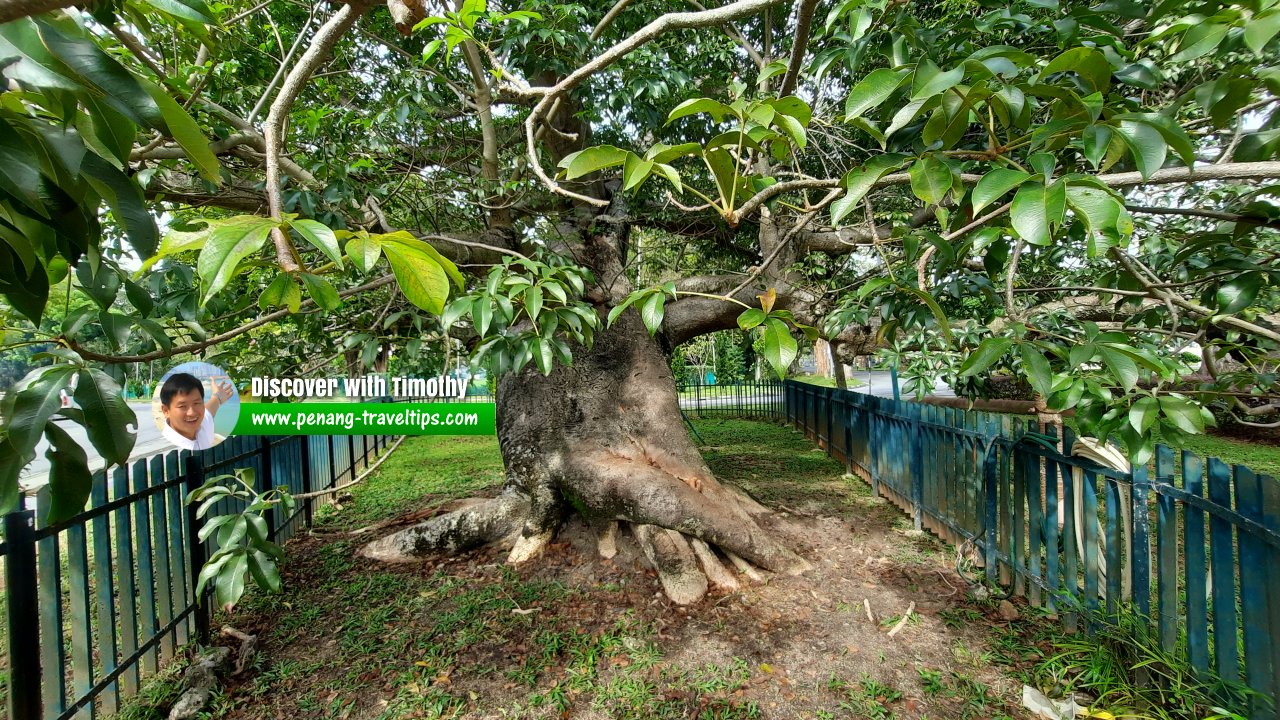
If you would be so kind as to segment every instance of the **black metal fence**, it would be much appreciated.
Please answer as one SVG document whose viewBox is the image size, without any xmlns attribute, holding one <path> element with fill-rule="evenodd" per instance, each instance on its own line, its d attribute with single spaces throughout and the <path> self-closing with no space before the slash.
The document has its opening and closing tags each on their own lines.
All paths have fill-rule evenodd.
<svg viewBox="0 0 1280 720">
<path fill-rule="evenodd" d="M 185 504 L 186 495 L 213 476 L 252 466 L 259 492 L 283 485 L 296 495 L 333 488 L 354 480 L 395 439 L 387 436 L 233 436 L 212 449 L 194 453 L 175 450 L 94 475 L 88 509 L 57 525 L 38 525 L 48 506 L 47 492 L 37 496 L 37 508 L 3 515 L 4 540 L 0 545 L 7 610 L 9 675 L 8 702 L 11 720 L 66 720 L 110 715 L 190 639 L 207 639 L 211 612 L 210 598 L 196 598 L 196 580 L 209 550 L 196 539 L 203 521 L 234 509 L 223 502 L 204 518 L 196 518 L 195 506 Z M 311 524 L 313 511 L 331 500 L 320 496 L 300 501 L 291 516 L 267 513 L 273 538 L 280 543 Z"/>
</svg>

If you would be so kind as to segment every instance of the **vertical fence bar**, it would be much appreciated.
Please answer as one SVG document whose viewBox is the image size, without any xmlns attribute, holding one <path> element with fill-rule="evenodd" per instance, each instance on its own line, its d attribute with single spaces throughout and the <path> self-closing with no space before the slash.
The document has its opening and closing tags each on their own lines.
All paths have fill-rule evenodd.
<svg viewBox="0 0 1280 720">
<path fill-rule="evenodd" d="M 1271 684 L 1273 700 L 1280 705 L 1280 636 L 1280 596 L 1280 553 L 1273 548 L 1267 553 L 1266 572 L 1269 596 L 1267 604 L 1269 625 L 1272 635 L 1270 666 L 1272 675 Z M 1272 532 L 1280 532 L 1280 483 L 1274 478 L 1265 475 L 1258 478 L 1261 486 L 1263 525 Z"/>
<path fill-rule="evenodd" d="M 139 629 L 142 643 L 157 631 L 156 600 L 153 559 L 151 543 L 151 524 L 147 501 L 144 499 L 134 503 L 134 527 L 137 544 L 137 560 L 140 618 Z M 147 461 L 140 459 L 135 462 L 131 469 L 131 491 L 136 494 L 144 492 L 147 488 Z M 158 664 L 158 647 L 153 645 L 151 650 L 144 654 L 141 660 L 141 675 L 154 673 Z"/>
<path fill-rule="evenodd" d="M 1067 601 L 1072 610 L 1064 615 L 1064 625 L 1069 632 L 1077 630 L 1078 612 L 1080 601 L 1079 566 L 1083 549 L 1082 544 L 1077 546 L 1077 537 L 1081 530 L 1077 526 L 1075 509 L 1081 488 L 1075 481 L 1075 470 L 1065 462 L 1056 463 L 1063 487 L 1062 500 L 1065 515 L 1062 534 L 1064 551 L 1063 566 L 1063 585 L 1067 594 Z M 1063 451 L 1069 451 L 1074 443 L 1075 436 L 1070 427 L 1064 427 L 1063 436 Z"/>
<path fill-rule="evenodd" d="M 301 486 L 303 495 L 313 491 L 312 474 L 311 436 L 305 434 L 301 439 Z M 303 499 L 303 506 L 304 526 L 308 528 L 312 526 L 313 518 L 312 497 Z"/>
<path fill-rule="evenodd" d="M 203 521 L 197 514 L 200 503 L 187 503 L 186 508 L 189 569 L 188 569 L 191 585 L 191 600 L 195 607 L 193 611 L 195 641 L 200 644 L 207 644 L 210 638 L 211 612 L 206 592 L 203 597 L 196 591 L 199 575 L 207 559 L 206 546 L 199 540 L 199 534 Z M 202 457 L 198 455 L 192 454 L 186 458 L 186 470 L 185 489 L 188 497 L 205 483 Z"/>
<path fill-rule="evenodd" d="M 1272 696 L 1276 689 L 1271 686 L 1271 660 L 1273 639 L 1268 629 L 1266 573 L 1258 571 L 1265 566 L 1267 546 L 1255 533 L 1242 528 L 1238 531 L 1240 592 L 1243 626 L 1246 630 L 1243 638 L 1247 684 L 1254 689 Z M 1233 477 L 1237 509 L 1240 514 L 1261 524 L 1262 518 L 1262 492 L 1258 477 L 1250 469 L 1236 465 Z M 1269 703 L 1258 698 L 1251 698 L 1252 717 L 1261 718 L 1270 711 Z"/>
<path fill-rule="evenodd" d="M 38 559 L 37 563 L 40 637 L 52 639 L 39 645 L 40 663 L 49 671 L 43 682 L 42 695 L 46 717 L 56 718 L 65 710 L 67 703 L 65 675 L 65 645 L 62 641 L 64 620 L 62 596 L 62 556 L 59 535 L 53 532 L 38 541 Z M 37 518 L 47 518 L 50 501 L 49 489 L 47 485 L 37 493 Z"/>
<path fill-rule="evenodd" d="M 173 575 L 172 589 L 175 617 L 187 608 L 189 601 L 187 591 L 188 579 L 187 570 L 188 566 L 183 517 L 183 485 L 175 483 L 165 490 L 164 497 L 167 506 L 170 565 Z M 178 451 L 174 450 L 165 455 L 166 469 L 164 476 L 166 482 L 181 477 Z M 178 624 L 174 630 L 176 645 L 183 646 L 188 642 L 190 620 Z"/>
<path fill-rule="evenodd" d="M 1185 524 L 1184 558 L 1188 654 L 1193 667 L 1200 670 L 1209 670 L 1209 661 L 1207 582 L 1208 578 L 1204 511 L 1187 503 L 1184 507 Z M 1186 492 L 1196 497 L 1203 497 L 1203 465 L 1201 459 L 1188 451 L 1183 451 L 1182 462 L 1184 485 Z"/>
<path fill-rule="evenodd" d="M 1237 608 L 1233 528 L 1230 522 L 1210 512 L 1210 566 L 1213 585 L 1213 642 L 1215 670 L 1220 677 L 1229 681 L 1239 681 L 1239 655 L 1237 645 Z M 1228 509 L 1232 507 L 1230 467 L 1216 458 L 1208 458 L 1208 498 L 1216 504 Z"/>
<path fill-rule="evenodd" d="M 1123 550 L 1121 529 L 1122 517 L 1120 510 L 1120 492 L 1118 480 L 1108 475 L 1103 477 L 1103 481 L 1106 494 L 1106 570 L 1105 574 L 1106 586 L 1106 613 L 1109 618 L 1114 618 L 1118 612 L 1119 606 L 1125 600 L 1121 596 L 1122 580 L 1125 570 L 1122 566 Z"/>
<path fill-rule="evenodd" d="M 122 658 L 131 658 L 138 648 L 136 590 L 134 579 L 133 531 L 129 508 L 125 505 L 114 511 L 114 520 L 116 529 L 115 540 L 119 597 L 120 653 Z M 118 466 L 113 470 L 112 489 L 113 499 L 118 500 L 128 497 L 128 472 L 126 467 Z M 126 697 L 137 693 L 139 682 L 136 661 L 122 673 L 120 685 Z"/>
<path fill-rule="evenodd" d="M 262 470 L 258 478 L 258 493 L 266 493 L 274 487 L 273 451 L 271 441 L 271 436 L 261 436 L 259 450 Z M 265 510 L 263 516 L 270 534 L 273 539 L 277 530 L 275 510 L 274 506 Z"/>
<path fill-rule="evenodd" d="M 165 495 L 161 492 L 152 494 L 149 499 L 152 526 L 155 579 L 157 590 L 157 629 L 166 627 L 173 617 L 172 574 L 167 533 L 168 529 Z M 157 487 L 164 482 L 164 458 L 158 455 L 150 458 L 150 487 Z M 169 632 L 159 644 L 161 661 L 171 658 L 176 650 L 174 635 Z"/>
<path fill-rule="evenodd" d="M 90 589 L 87 532 L 83 522 L 76 522 L 67 528 L 67 584 L 70 598 L 71 638 L 71 652 L 73 687 L 77 698 L 85 696 L 94 686 L 93 647 L 93 623 L 90 616 Z M 75 714 L 78 718 L 94 718 L 93 704 Z"/>
<path fill-rule="evenodd" d="M 1147 466 L 1143 465 L 1133 465 L 1132 470 L 1131 500 L 1132 514 L 1132 552 L 1130 558 L 1130 576 L 1132 580 L 1132 601 L 1137 612 L 1144 618 L 1150 618 L 1151 561 L 1150 542 L 1150 516 L 1149 499 L 1150 483 Z"/>
<path fill-rule="evenodd" d="M 41 679 L 40 607 L 37 578 L 37 559 L 34 532 L 34 513 L 30 511 L 16 511 L 2 517 L 7 549 L 5 556 L 5 586 L 7 595 L 8 653 L 11 663 L 9 669 L 8 708 L 10 720 L 41 720 Z M 50 639 L 55 643 L 60 642 L 61 635 Z M 52 671 L 61 673 L 61 665 Z"/>
<path fill-rule="evenodd" d="M 1166 652 L 1174 652 L 1178 638 L 1178 522 L 1176 501 L 1170 494 L 1161 491 L 1173 484 L 1174 455 L 1172 449 L 1164 445 L 1157 445 L 1155 460 L 1156 476 L 1154 486 L 1157 493 L 1156 568 L 1158 626 L 1161 645 Z"/>
<path fill-rule="evenodd" d="M 106 513 L 101 513 L 92 520 L 92 534 L 95 594 L 98 625 L 96 648 L 102 673 L 106 675 L 115 669 L 117 658 L 114 581 L 112 567 L 110 516 Z M 107 503 L 107 481 L 105 470 L 94 474 L 92 481 L 90 503 L 91 508 L 101 507 Z M 120 703 L 119 683 L 113 682 L 103 690 L 101 709 L 104 715 L 114 715 Z"/>
<path fill-rule="evenodd" d="M 918 531 L 922 529 L 923 511 L 923 491 L 924 479 L 923 456 L 923 432 L 921 407 L 917 405 L 909 408 L 908 412 L 911 418 L 911 477 L 911 498 L 914 529 Z"/>
</svg>

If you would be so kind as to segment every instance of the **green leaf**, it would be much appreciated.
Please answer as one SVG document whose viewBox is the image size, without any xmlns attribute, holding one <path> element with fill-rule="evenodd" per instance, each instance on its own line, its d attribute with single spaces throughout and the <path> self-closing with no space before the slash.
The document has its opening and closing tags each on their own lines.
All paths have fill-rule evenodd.
<svg viewBox="0 0 1280 720">
<path fill-rule="evenodd" d="M 702 149 L 702 145 L 690 142 L 671 146 L 661 143 L 654 144 L 645 155 L 645 159 L 650 160 L 658 164 L 663 164 L 682 157 L 699 154 Z"/>
<path fill-rule="evenodd" d="M 156 9 L 179 18 L 210 25 L 216 24 L 212 14 L 207 6 L 200 0 L 145 0 L 146 3 Z"/>
<path fill-rule="evenodd" d="M 1256 299 L 1263 285 L 1265 276 L 1259 272 L 1249 272 L 1238 276 L 1219 286 L 1216 295 L 1219 314 L 1234 314 L 1252 305 Z"/>
<path fill-rule="evenodd" d="M 952 342 L 952 337 L 947 317 L 941 307 L 930 294 L 917 288 L 909 287 L 902 288 L 916 297 L 929 308 L 939 326 L 944 341 L 949 348 Z"/>
<path fill-rule="evenodd" d="M 918 198 L 931 205 L 940 205 L 951 189 L 953 177 L 950 166 L 942 160 L 932 155 L 926 155 L 912 165 L 908 172 L 913 192 Z"/>
<path fill-rule="evenodd" d="M 1112 140 L 1113 132 L 1109 126 L 1103 125 L 1089 125 L 1084 131 L 1082 136 L 1083 152 L 1086 158 L 1095 169 L 1099 168 Z"/>
<path fill-rule="evenodd" d="M 448 304 L 441 316 L 441 322 L 442 328 L 446 331 L 463 315 L 471 311 L 473 303 L 473 298 L 465 296 L 456 299 Z"/>
<path fill-rule="evenodd" d="M 539 338 L 535 342 L 531 342 L 531 349 L 535 365 L 544 376 L 549 376 L 553 368 L 554 354 L 551 342 L 546 338 Z"/>
<path fill-rule="evenodd" d="M 1052 374 L 1049 363 L 1039 348 L 1031 343 L 1020 344 L 1019 352 L 1023 362 L 1023 369 L 1034 391 L 1043 398 L 1047 398 L 1051 394 Z"/>
<path fill-rule="evenodd" d="M 334 231 L 323 224 L 314 220 L 304 219 L 291 221 L 290 227 L 312 245 L 333 261 L 340 270 L 343 266 L 341 251 Z"/>
<path fill-rule="evenodd" d="M 567 155 L 560 162 L 558 166 L 564 169 L 566 179 L 571 180 L 599 170 L 623 164 L 629 151 L 608 145 L 587 148 Z"/>
<path fill-rule="evenodd" d="M 736 161 L 725 148 L 715 148 L 706 152 L 704 156 L 715 180 L 723 209 L 728 210 L 735 206 L 736 194 L 739 179 Z"/>
<path fill-rule="evenodd" d="M 281 591 L 281 581 L 277 564 L 260 550 L 254 549 L 247 553 L 247 565 L 251 575 L 259 588 L 270 593 L 275 593 Z"/>
<path fill-rule="evenodd" d="M 803 127 L 807 127 L 812 119 L 812 110 L 807 102 L 793 95 L 781 98 L 766 100 L 766 106 L 774 109 L 777 114 L 793 118 Z"/>
<path fill-rule="evenodd" d="M 120 387 L 108 374 L 96 368 L 79 370 L 74 397 L 76 402 L 84 412 L 86 429 L 89 440 L 98 453 L 110 464 L 121 465 L 127 462 L 135 445 L 137 418 L 125 400 Z"/>
<path fill-rule="evenodd" d="M 644 182 L 653 170 L 655 165 L 653 161 L 643 159 L 634 153 L 627 152 L 623 167 L 623 191 L 631 190 Z"/>
<path fill-rule="evenodd" d="M 0 514 L 6 514 L 18 508 L 20 497 L 19 475 L 30 458 L 24 458 L 13 443 L 8 437 L 0 438 Z"/>
<path fill-rule="evenodd" d="M 1105 366 L 1120 383 L 1126 391 L 1132 391 L 1136 386 L 1139 379 L 1139 373 L 1136 363 L 1127 355 L 1115 349 L 1107 347 L 1099 347 L 1099 354 Z"/>
<path fill-rule="evenodd" d="M 526 311 L 531 319 L 535 321 L 540 313 L 543 306 L 544 297 L 542 288 L 535 285 L 527 288 L 523 294 L 523 301 Z"/>
<path fill-rule="evenodd" d="M 155 102 L 163 116 L 168 132 L 186 153 L 188 158 L 196 167 L 202 177 L 207 181 L 217 185 L 221 183 L 219 161 L 211 149 L 210 142 L 194 119 L 164 90 L 152 83 L 142 80 L 142 85 Z"/>
<path fill-rule="evenodd" d="M 13 403 L 4 420 L 4 426 L 9 438 L 24 455 L 33 451 L 47 422 L 61 407 L 61 392 L 69 389 L 71 378 L 78 368 L 70 365 L 54 365 L 33 370 L 15 386 Z"/>
<path fill-rule="evenodd" d="M 792 336 L 785 322 L 776 318 L 768 318 L 764 324 L 764 344 L 763 355 L 765 359 L 778 375 L 779 379 L 784 378 L 787 370 L 795 358 L 798 352 L 798 344 Z"/>
<path fill-rule="evenodd" d="M 1184 432 L 1191 434 L 1200 434 L 1204 432 L 1205 426 L 1204 419 L 1198 407 L 1186 398 L 1170 395 L 1162 395 L 1159 399 L 1159 405 L 1161 410 L 1170 423 Z"/>
<path fill-rule="evenodd" d="M 245 578 L 248 568 L 247 556 L 242 550 L 234 554 L 231 560 L 222 566 L 214 580 L 216 601 L 223 610 L 229 612 L 239 601 L 243 595 L 245 587 Z"/>
<path fill-rule="evenodd" d="M 784 114 L 778 114 L 775 119 L 778 126 L 788 137 L 797 148 L 802 149 L 806 146 L 807 140 L 805 128 L 797 119 Z"/>
<path fill-rule="evenodd" d="M 1093 47 L 1075 47 L 1055 57 L 1041 73 L 1042 79 L 1059 72 L 1074 72 L 1087 82 L 1091 91 L 1106 92 L 1111 84 L 1111 66 L 1102 52 Z"/>
<path fill-rule="evenodd" d="M 749 308 L 741 313 L 737 320 L 740 329 L 745 330 L 749 330 L 759 325 L 764 322 L 767 316 L 764 311 L 757 308 Z"/>
<path fill-rule="evenodd" d="M 108 203 L 117 222 L 123 227 L 131 245 L 139 257 L 146 258 L 156 253 L 159 234 L 154 219 L 146 205 L 142 191 L 135 181 L 95 154 L 89 153 L 84 156 L 81 166 L 81 176 Z"/>
<path fill-rule="evenodd" d="M 50 503 L 45 524 L 55 524 L 71 518 L 82 511 L 89 497 L 92 486 L 92 477 L 85 452 L 66 431 L 53 422 L 47 422 L 43 431 L 51 446 L 45 453 L 50 465 L 49 475 Z"/>
<path fill-rule="evenodd" d="M 225 287 L 234 275 L 235 271 L 241 260 L 261 249 L 271 231 L 277 225 L 272 219 L 253 216 L 237 216 L 221 222 L 212 228 L 205 242 L 197 263 L 197 272 L 206 285 L 201 297 L 205 303 L 215 294 Z"/>
<path fill-rule="evenodd" d="M 300 276 L 306 288 L 308 293 L 320 308 L 326 311 L 332 311 L 341 305 L 342 301 L 335 289 L 329 281 L 320 276 L 308 273 L 301 273 Z"/>
<path fill-rule="evenodd" d="M 838 225 L 842 219 L 855 209 L 865 196 L 884 175 L 901 167 L 909 159 L 906 155 L 892 153 L 875 156 L 863 166 L 850 171 L 842 180 L 847 192 L 831 205 L 832 225 Z"/>
<path fill-rule="evenodd" d="M 681 103 L 669 113 L 666 123 L 667 125 L 679 118 L 695 114 L 709 113 L 717 124 L 727 115 L 735 114 L 730 107 L 710 98 L 698 98 L 688 100 Z"/>
<path fill-rule="evenodd" d="M 437 315 L 442 312 L 449 293 L 449 280 L 443 269 L 433 258 L 414 247 L 399 243 L 384 243 L 382 247 L 400 287 L 406 298 L 416 306 Z"/>
<path fill-rule="evenodd" d="M 1048 246 L 1051 240 L 1051 235 L 1045 187 L 1039 183 L 1023 184 L 1015 195 L 1011 209 L 1011 218 L 1013 228 L 1021 238 L 1033 245 Z"/>
<path fill-rule="evenodd" d="M 491 303 L 483 301 L 483 299 L 472 304 L 472 318 L 478 333 L 481 338 L 485 337 L 492 319 L 493 307 Z"/>
<path fill-rule="evenodd" d="M 1129 149 L 1133 156 L 1138 169 L 1144 179 L 1148 178 L 1164 165 L 1167 154 L 1167 145 L 1159 130 L 1147 123 L 1130 120 L 1120 122 L 1116 132 Z"/>
<path fill-rule="evenodd" d="M 961 378 L 974 376 L 985 371 L 1002 358 L 1013 344 L 1013 340 L 1005 337 L 991 337 L 983 340 L 967 358 L 961 364 L 959 375 Z"/>
<path fill-rule="evenodd" d="M 281 307 L 294 304 L 289 302 L 291 295 L 297 296 L 297 301 L 300 302 L 300 292 L 288 273 L 279 273 L 261 294 L 259 300 L 259 306 L 263 311 L 276 307 Z"/>
<path fill-rule="evenodd" d="M 974 214 L 977 215 L 981 210 L 1002 197 L 1007 193 L 1027 181 L 1031 176 L 1025 172 L 1011 169 L 999 168 L 989 172 L 980 179 L 972 192 L 971 200 Z"/>
<path fill-rule="evenodd" d="M 372 271 L 382 254 L 381 243 L 374 237 L 365 232 L 361 232 L 356 234 L 348 240 L 345 249 L 348 256 L 357 269 L 363 274 L 367 274 Z"/>
<path fill-rule="evenodd" d="M 640 304 L 640 312 L 643 323 L 651 335 L 655 335 L 661 328 L 664 312 L 665 296 L 660 292 L 653 292 Z"/>
<path fill-rule="evenodd" d="M 142 276 L 145 272 L 162 259 L 185 252 L 199 250 L 203 248 L 213 228 L 206 228 L 202 230 L 189 232 L 170 230 L 161 238 L 159 246 L 154 255 L 145 260 L 138 271 L 132 275 L 135 280 Z"/>
<path fill-rule="evenodd" d="M 63 31 L 78 33 L 83 32 L 77 25 L 66 20 L 54 20 L 46 17 L 34 21 L 44 47 L 78 79 L 101 94 L 103 99 L 128 116 L 137 124 L 167 132 L 164 115 L 146 86 L 150 84 L 130 72 L 86 37 L 71 37 Z M 68 89 L 81 90 L 74 85 Z"/>
<path fill-rule="evenodd" d="M 1170 58 L 1170 62 L 1185 62 L 1197 59 L 1219 47 L 1231 26 L 1225 24 L 1212 22 L 1201 22 L 1191 26 L 1184 35 L 1180 44 L 1179 52 Z"/>
<path fill-rule="evenodd" d="M 898 71 L 886 68 L 882 68 L 873 71 L 856 84 L 850 92 L 846 101 L 845 114 L 845 122 L 850 121 L 859 117 L 868 110 L 881 104 L 899 87 L 907 75 L 905 71 Z"/>
<path fill-rule="evenodd" d="M 946 91 L 958 84 L 965 74 L 963 65 L 958 66 L 949 71 L 943 72 L 930 60 L 926 58 L 918 63 L 914 73 L 913 88 L 911 100 L 915 101 L 927 99 Z"/>
<path fill-rule="evenodd" d="M 1253 53 L 1260 55 L 1265 47 L 1280 31 L 1280 11 L 1273 9 L 1256 15 L 1247 22 L 1244 27 L 1244 41 Z"/>
<path fill-rule="evenodd" d="M 1131 426 L 1138 434 L 1145 434 L 1155 424 L 1159 411 L 1159 404 L 1156 398 L 1148 396 L 1144 396 L 1135 401 L 1130 408 L 1128 419 Z"/>
</svg>

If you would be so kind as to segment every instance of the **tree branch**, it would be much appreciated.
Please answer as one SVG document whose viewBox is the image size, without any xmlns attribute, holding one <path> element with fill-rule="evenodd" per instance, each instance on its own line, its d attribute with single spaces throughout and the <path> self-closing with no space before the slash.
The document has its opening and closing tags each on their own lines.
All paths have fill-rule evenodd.
<svg viewBox="0 0 1280 720">
<path fill-rule="evenodd" d="M 283 219 L 283 201 L 280 172 L 280 163 L 285 122 L 294 102 L 308 79 L 331 52 L 339 40 L 371 6 L 370 0 L 355 0 L 334 13 L 326 23 L 318 29 L 310 45 L 284 80 L 278 95 L 271 105 L 264 131 L 265 146 L 266 186 L 269 212 L 272 219 Z M 279 266 L 286 271 L 295 272 L 301 269 L 295 250 L 286 233 L 277 227 L 272 229 L 271 233 Z"/>
<path fill-rule="evenodd" d="M 67 346 L 88 360 L 112 364 L 143 362 L 171 357 L 178 354 L 195 352 L 231 339 L 270 322 L 283 318 L 292 313 L 286 308 L 262 316 L 244 325 L 220 334 L 209 337 L 202 341 L 136 355 L 105 355 L 85 349 L 69 338 L 60 338 Z M 395 275 L 385 275 L 370 282 L 338 292 L 338 297 L 343 298 L 378 288 L 395 282 Z M 315 303 L 313 297 L 301 300 L 299 308 L 308 307 Z"/>
<path fill-rule="evenodd" d="M 793 93 L 797 85 L 799 75 L 806 53 L 814 13 L 818 0 L 801 0 L 797 8 L 796 29 L 794 35 L 791 55 L 787 71 L 779 91 L 779 95 L 784 97 Z"/>
</svg>

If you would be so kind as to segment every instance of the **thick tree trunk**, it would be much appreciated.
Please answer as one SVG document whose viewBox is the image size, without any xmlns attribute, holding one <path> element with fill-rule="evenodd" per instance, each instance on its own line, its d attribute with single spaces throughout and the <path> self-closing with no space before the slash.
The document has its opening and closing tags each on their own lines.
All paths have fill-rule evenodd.
<svg viewBox="0 0 1280 720">
<path fill-rule="evenodd" d="M 510 562 L 532 559 L 547 545 L 570 513 L 577 513 L 600 532 L 600 553 L 610 557 L 617 541 L 617 521 L 623 521 L 658 571 L 668 595 L 677 602 L 693 602 L 705 593 L 708 579 L 720 586 L 736 583 L 718 556 L 741 567 L 744 561 L 773 572 L 800 573 L 809 565 L 761 525 L 770 511 L 714 478 L 684 428 L 667 359 L 633 311 L 627 311 L 611 329 L 601 332 L 590 350 L 577 349 L 572 367 L 558 367 L 546 378 L 531 367 L 502 379 L 497 392 L 498 435 L 508 478 L 500 496 L 442 516 L 374 542 L 363 551 L 367 556 L 394 561 L 442 550 L 455 550 L 501 540 L 512 541 Z"/>
</svg>

